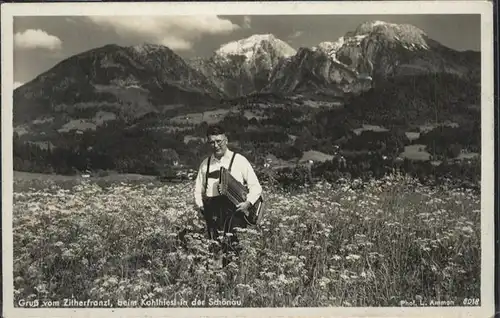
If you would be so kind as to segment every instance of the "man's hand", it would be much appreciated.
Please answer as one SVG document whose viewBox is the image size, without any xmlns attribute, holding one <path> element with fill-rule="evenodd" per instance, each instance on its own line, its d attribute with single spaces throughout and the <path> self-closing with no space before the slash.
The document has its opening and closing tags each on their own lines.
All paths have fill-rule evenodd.
<svg viewBox="0 0 500 318">
<path fill-rule="evenodd" d="M 246 212 L 250 208 L 251 204 L 249 201 L 244 201 L 246 202 L 239 203 L 236 207 L 236 212 L 242 212 L 240 211 Z"/>
<path fill-rule="evenodd" d="M 201 218 L 204 218 L 204 208 L 202 207 L 197 207 L 198 216 Z"/>
</svg>

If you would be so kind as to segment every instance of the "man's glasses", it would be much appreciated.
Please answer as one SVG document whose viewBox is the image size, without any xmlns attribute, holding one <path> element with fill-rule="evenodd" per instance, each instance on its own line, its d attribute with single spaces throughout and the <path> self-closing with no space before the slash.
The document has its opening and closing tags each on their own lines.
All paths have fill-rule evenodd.
<svg viewBox="0 0 500 318">
<path fill-rule="evenodd" d="M 226 140 L 224 139 L 220 139 L 222 140 L 210 140 L 207 142 L 211 145 L 215 145 L 215 144 L 219 145 L 224 144 L 222 143 Z"/>
</svg>

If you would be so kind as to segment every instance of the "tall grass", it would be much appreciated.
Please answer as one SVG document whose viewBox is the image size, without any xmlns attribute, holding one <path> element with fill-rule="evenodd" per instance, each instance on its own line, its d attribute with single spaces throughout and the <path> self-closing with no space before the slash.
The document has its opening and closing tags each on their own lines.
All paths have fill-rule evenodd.
<svg viewBox="0 0 500 318">
<path fill-rule="evenodd" d="M 480 196 L 469 191 L 445 188 L 430 189 L 407 177 L 392 175 L 382 180 L 363 183 L 355 180 L 335 185 L 324 183 L 302 189 L 293 194 L 266 187 L 267 209 L 261 225 L 242 230 L 239 236 L 244 250 L 237 261 L 222 269 L 219 260 L 209 253 L 203 223 L 197 218 L 192 205 L 192 184 L 154 185 L 118 183 L 104 188 L 96 184 L 84 183 L 68 189 L 53 186 L 45 190 L 25 190 L 15 193 L 14 218 L 14 265 L 15 299 L 57 299 L 63 298 L 128 300 L 140 299 L 193 300 L 226 299 L 240 302 L 240 306 L 398 306 L 404 301 L 452 300 L 458 306 L 464 297 L 480 297 Z M 186 241 L 180 241 L 177 234 L 187 227 Z"/>
</svg>

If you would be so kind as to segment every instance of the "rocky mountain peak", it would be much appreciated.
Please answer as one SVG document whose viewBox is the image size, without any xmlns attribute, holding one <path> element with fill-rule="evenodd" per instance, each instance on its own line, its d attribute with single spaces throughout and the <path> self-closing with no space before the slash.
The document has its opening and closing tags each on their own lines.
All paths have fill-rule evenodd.
<svg viewBox="0 0 500 318">
<path fill-rule="evenodd" d="M 277 38 L 272 34 L 256 34 L 249 37 L 223 44 L 209 59 L 191 59 L 189 62 L 191 66 L 202 73 L 208 78 L 212 79 L 212 83 L 226 93 L 228 97 L 242 96 L 254 92 L 258 92 L 269 83 L 269 78 L 272 71 L 280 61 L 296 54 L 296 50 L 283 41 Z"/>
<path fill-rule="evenodd" d="M 370 21 L 360 25 L 354 30 L 337 39 L 326 39 L 313 48 L 305 47 L 296 50 L 272 34 L 257 34 L 224 44 L 208 58 L 194 58 L 186 60 L 164 45 L 144 43 L 127 47 L 111 44 L 80 53 L 64 60 L 15 91 L 15 120 L 28 122 L 41 116 L 58 112 L 64 115 L 81 112 L 81 109 L 105 109 L 132 117 L 146 112 L 161 111 L 166 107 L 208 105 L 220 99 L 240 97 L 250 94 L 264 92 L 283 94 L 293 94 L 305 92 L 321 93 L 334 98 L 340 98 L 353 93 L 360 93 L 376 86 L 377 82 L 391 78 L 446 73 L 465 78 L 480 78 L 480 54 L 476 52 L 460 52 L 450 49 L 427 37 L 424 31 L 412 25 L 390 23 L 382 21 Z"/>
<path fill-rule="evenodd" d="M 219 56 L 238 55 L 243 55 L 249 60 L 255 57 L 256 54 L 260 51 L 267 51 L 272 48 L 278 55 L 285 57 L 294 55 L 297 52 L 285 42 L 277 38 L 272 34 L 256 34 L 249 37 L 235 41 L 230 42 L 223 45 L 214 53 Z"/>
<path fill-rule="evenodd" d="M 367 36 L 373 37 L 380 36 L 392 42 L 398 42 L 408 49 L 412 50 L 416 48 L 429 49 L 429 46 L 426 40 L 427 34 L 421 29 L 409 24 L 396 24 L 377 20 L 363 23 L 357 27 L 351 37 L 361 37 L 363 38 Z"/>
<path fill-rule="evenodd" d="M 316 46 L 311 49 L 314 51 L 319 51 L 323 52 L 333 59 L 335 62 L 340 63 L 340 61 L 338 61 L 336 57 L 336 53 L 345 43 L 346 42 L 344 36 L 343 36 L 338 39 L 338 40 L 334 42 L 326 41 L 322 42 Z"/>
<path fill-rule="evenodd" d="M 167 47 L 162 45 L 149 43 L 144 43 L 128 47 L 136 52 L 141 54 L 145 54 L 158 51 L 169 51 L 173 52 Z"/>
</svg>

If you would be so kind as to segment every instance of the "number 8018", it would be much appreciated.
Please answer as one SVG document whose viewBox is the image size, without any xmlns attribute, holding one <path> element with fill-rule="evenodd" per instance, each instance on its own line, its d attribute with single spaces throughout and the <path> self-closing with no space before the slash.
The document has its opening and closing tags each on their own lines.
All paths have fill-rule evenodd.
<svg viewBox="0 0 500 318">
<path fill-rule="evenodd" d="M 463 301 L 463 305 L 470 306 L 478 306 L 480 302 L 479 298 L 465 298 Z"/>
</svg>

